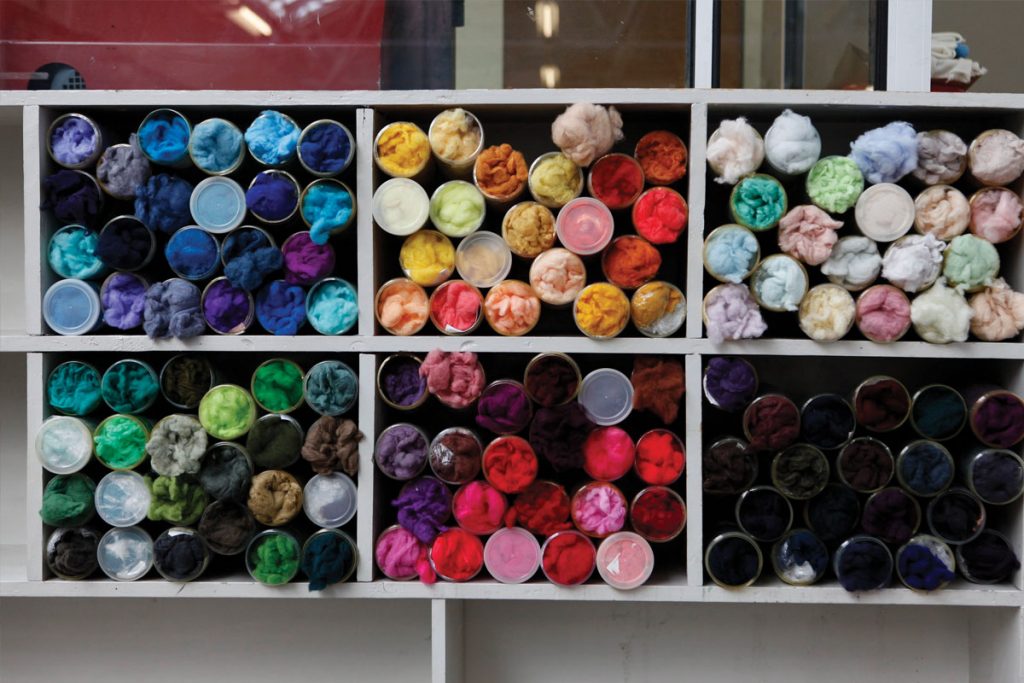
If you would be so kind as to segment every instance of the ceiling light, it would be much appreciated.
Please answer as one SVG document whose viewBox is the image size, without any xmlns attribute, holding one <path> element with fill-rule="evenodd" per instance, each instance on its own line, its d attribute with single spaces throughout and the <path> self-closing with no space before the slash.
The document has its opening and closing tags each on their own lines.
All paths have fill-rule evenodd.
<svg viewBox="0 0 1024 683">
<path fill-rule="evenodd" d="M 559 29 L 559 4 L 553 0 L 541 0 L 535 3 L 535 18 L 538 34 L 546 38 L 552 38 L 558 35 Z"/>
<path fill-rule="evenodd" d="M 554 65 L 542 65 L 539 70 L 539 74 L 540 80 L 544 87 L 549 88 L 557 88 L 560 83 L 560 70 L 558 66 Z"/>
<path fill-rule="evenodd" d="M 246 5 L 243 5 L 236 9 L 229 10 L 227 13 L 228 18 L 246 32 L 255 37 L 268 37 L 272 35 L 273 31 L 271 26 L 258 14 Z"/>
</svg>

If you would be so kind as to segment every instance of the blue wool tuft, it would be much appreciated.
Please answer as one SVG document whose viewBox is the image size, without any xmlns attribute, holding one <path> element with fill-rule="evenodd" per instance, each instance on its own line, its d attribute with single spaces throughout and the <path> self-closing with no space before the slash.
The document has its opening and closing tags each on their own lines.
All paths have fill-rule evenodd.
<svg viewBox="0 0 1024 683">
<path fill-rule="evenodd" d="M 106 270 L 102 261 L 97 255 L 99 238 L 97 233 L 82 226 L 69 226 L 54 235 L 48 246 L 48 261 L 52 269 L 61 277 L 87 279 L 98 276 Z"/>
<path fill-rule="evenodd" d="M 953 467 L 946 455 L 944 450 L 937 445 L 927 442 L 920 442 L 907 449 L 899 460 L 899 473 L 908 488 L 917 495 L 933 495 L 939 492 L 949 485 L 953 477 Z"/>
<path fill-rule="evenodd" d="M 352 143 L 347 133 L 341 126 L 332 122 L 317 125 L 307 130 L 301 141 L 299 152 L 302 161 L 315 172 L 327 174 L 335 174 L 341 172 L 348 162 L 352 151 Z"/>
<path fill-rule="evenodd" d="M 191 222 L 190 198 L 194 188 L 189 182 L 179 177 L 166 174 L 161 174 L 150 177 L 146 184 L 136 188 L 135 215 L 152 230 L 171 233 Z"/>
<path fill-rule="evenodd" d="M 827 568 L 829 557 L 826 547 L 812 532 L 805 530 L 798 530 L 788 536 L 785 545 L 786 558 L 791 565 L 807 565 L 812 568 L 816 575 L 822 574 Z"/>
<path fill-rule="evenodd" d="M 282 174 L 271 171 L 260 173 L 246 192 L 246 206 L 255 216 L 264 221 L 281 221 L 289 217 L 295 210 L 298 200 L 298 191 L 295 184 Z"/>
<path fill-rule="evenodd" d="M 129 270 L 137 270 L 147 264 L 150 258 L 151 252 L 155 247 L 155 235 L 138 221 L 126 218 L 112 221 L 100 232 L 96 252 L 101 261 L 112 269 Z"/>
<path fill-rule="evenodd" d="M 936 590 L 953 579 L 955 575 L 938 556 L 927 546 L 919 544 L 907 544 L 899 555 L 899 571 L 904 580 L 910 587 L 921 590 L 928 591 Z"/>
<path fill-rule="evenodd" d="M 144 121 L 138 132 L 138 138 L 140 146 L 153 161 L 163 164 L 171 164 L 180 160 L 187 152 L 190 136 L 188 123 L 180 116 L 167 112 L 163 112 Z"/>
<path fill-rule="evenodd" d="M 237 162 L 243 151 L 242 144 L 242 135 L 238 128 L 223 119 L 214 118 L 205 120 L 196 126 L 192 134 L 190 150 L 195 164 L 202 170 L 213 173 L 221 173 L 227 171 Z"/>
<path fill-rule="evenodd" d="M 256 118 L 246 131 L 244 135 L 245 141 L 254 157 L 264 163 L 272 165 L 282 164 L 295 157 L 300 130 L 294 122 L 280 113 L 272 110 L 265 110 Z"/>
<path fill-rule="evenodd" d="M 40 208 L 51 210 L 56 218 L 63 222 L 87 225 L 97 218 L 102 207 L 103 198 L 95 180 L 87 173 L 65 169 L 45 177 L 42 182 L 42 202 Z"/>
<path fill-rule="evenodd" d="M 187 338 L 201 335 L 205 329 L 205 323 L 200 311 L 201 292 L 194 284 L 179 278 L 173 278 L 153 285 L 147 290 L 143 326 L 147 335 L 152 338 L 168 337 Z"/>
<path fill-rule="evenodd" d="M 165 247 L 165 255 L 169 265 L 175 272 L 186 279 L 195 280 L 204 279 L 213 275 L 219 262 L 220 250 L 216 237 L 197 227 L 188 227 L 174 233 Z"/>
<path fill-rule="evenodd" d="M 314 243 L 322 245 L 327 243 L 332 230 L 347 224 L 352 216 L 354 208 L 353 196 L 341 186 L 329 182 L 315 184 L 306 192 L 301 208 L 303 217 L 310 226 L 310 237 Z"/>
<path fill-rule="evenodd" d="M 340 361 L 324 361 L 311 368 L 307 374 L 305 389 L 305 399 L 308 405 L 322 415 L 336 416 L 346 412 L 355 404 L 358 390 L 358 380 L 352 369 Z"/>
<path fill-rule="evenodd" d="M 917 166 L 917 142 L 916 133 L 911 124 L 904 122 L 893 122 L 885 126 L 868 131 L 858 137 L 851 145 L 851 157 L 859 167 L 868 183 L 894 183 L 913 171 Z"/>
<path fill-rule="evenodd" d="M 253 229 L 241 229 L 230 234 L 225 240 L 223 248 L 223 258 L 225 262 L 225 274 L 233 286 L 250 291 L 257 289 L 263 282 L 266 276 L 283 267 L 283 256 L 278 248 L 272 245 L 264 233 Z"/>
<path fill-rule="evenodd" d="M 357 320 L 358 310 L 356 290 L 347 282 L 336 280 L 332 281 L 322 281 L 314 286 L 307 311 L 307 318 L 316 330 L 322 334 L 332 335 L 343 334 L 350 330 Z"/>
<path fill-rule="evenodd" d="M 282 280 L 273 280 L 266 285 L 258 292 L 255 303 L 257 319 L 268 332 L 275 335 L 296 335 L 306 321 L 305 292 L 303 288 L 297 285 L 292 285 Z"/>
<path fill-rule="evenodd" d="M 852 592 L 872 590 L 887 583 L 891 579 L 892 565 L 891 556 L 885 548 L 873 542 L 864 540 L 853 542 L 846 546 L 837 561 L 836 572 L 840 583 L 845 590 Z"/>
</svg>

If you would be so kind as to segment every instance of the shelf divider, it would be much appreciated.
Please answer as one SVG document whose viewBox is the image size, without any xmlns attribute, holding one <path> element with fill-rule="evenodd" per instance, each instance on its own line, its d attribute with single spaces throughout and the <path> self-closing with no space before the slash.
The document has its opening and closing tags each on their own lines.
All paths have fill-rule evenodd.
<svg viewBox="0 0 1024 683">
<path fill-rule="evenodd" d="M 688 187 L 687 268 L 686 294 L 687 306 L 686 337 L 691 338 L 701 338 L 703 329 L 702 312 L 703 263 L 702 250 L 705 227 L 704 221 L 706 176 L 707 104 L 696 103 L 691 106 L 690 114 L 691 118 L 688 163 Z"/>
<path fill-rule="evenodd" d="M 372 150 L 374 135 L 374 110 L 364 108 L 356 110 L 356 184 L 357 206 L 356 216 L 357 242 L 357 288 L 359 314 L 358 331 L 361 336 L 372 336 L 375 324 L 374 297 L 375 291 L 374 268 L 366 265 L 374 265 L 374 228 L 372 216 L 373 172 Z"/>
<path fill-rule="evenodd" d="M 377 533 L 375 521 L 376 500 L 374 487 L 375 473 L 373 458 L 375 427 L 376 384 L 375 380 L 376 364 L 374 354 L 360 354 L 358 363 L 359 391 L 358 426 L 364 437 L 359 443 L 359 468 L 357 486 L 357 536 L 358 558 L 356 577 L 359 582 L 371 581 L 373 577 L 374 559 L 374 544 Z"/>
<path fill-rule="evenodd" d="M 431 683 L 463 683 L 464 675 L 464 609 L 462 600 L 440 599 L 432 599 L 431 604 Z"/>
<path fill-rule="evenodd" d="M 26 360 L 26 447 L 23 456 L 27 459 L 26 476 L 26 576 L 28 581 L 42 581 L 44 574 L 44 526 L 37 512 L 42 506 L 44 471 L 35 455 L 34 436 L 38 431 L 45 414 L 45 387 L 50 365 L 43 353 L 28 353 Z"/>
<path fill-rule="evenodd" d="M 27 334 L 42 335 L 42 316 L 41 312 L 42 284 L 48 269 L 43 267 L 42 230 L 40 205 L 41 201 L 41 154 L 45 154 L 45 143 L 42 138 L 40 117 L 42 109 L 37 105 L 23 107 L 23 153 L 24 185 L 23 189 L 25 266 L 25 321 Z"/>
<path fill-rule="evenodd" d="M 703 506 L 702 491 L 702 382 L 702 357 L 698 355 L 686 355 L 685 360 L 685 377 L 686 391 L 684 397 L 686 463 L 685 474 L 686 508 L 687 512 L 686 531 L 686 556 L 687 586 L 695 587 L 703 585 L 703 529 L 702 510 Z"/>
</svg>

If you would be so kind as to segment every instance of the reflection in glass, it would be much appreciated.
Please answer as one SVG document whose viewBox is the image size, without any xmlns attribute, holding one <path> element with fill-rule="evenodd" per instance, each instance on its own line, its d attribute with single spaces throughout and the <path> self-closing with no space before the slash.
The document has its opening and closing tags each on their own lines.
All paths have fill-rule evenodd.
<svg viewBox="0 0 1024 683">
<path fill-rule="evenodd" d="M 973 0 L 967 3 L 960 0 L 933 0 L 932 21 L 932 90 L 969 90 L 973 92 L 999 92 L 1024 93 L 1024 71 L 1020 68 L 1020 51 L 1009 46 L 1018 46 L 1021 29 L 1024 24 L 1024 2 L 1008 2 L 1004 0 Z M 973 75 L 974 77 L 946 79 L 950 71 Z M 983 74 L 971 65 L 965 60 L 972 60 L 987 71 Z M 960 41 L 942 39 L 952 37 L 940 34 L 959 34 Z M 950 59 L 964 60 L 955 65 Z M 955 54 L 948 55 L 950 47 Z"/>
<path fill-rule="evenodd" d="M 802 0 L 720 0 L 716 5 L 718 11 L 719 37 L 717 72 L 717 84 L 722 88 L 852 89 L 857 90 L 870 89 L 883 84 L 880 55 L 876 39 L 879 4 L 873 0 L 831 0 L 827 2 Z"/>
<path fill-rule="evenodd" d="M 689 83 L 688 60 L 690 0 L 514 0 L 465 0 L 465 25 L 456 29 L 456 88 L 684 87 Z"/>
</svg>

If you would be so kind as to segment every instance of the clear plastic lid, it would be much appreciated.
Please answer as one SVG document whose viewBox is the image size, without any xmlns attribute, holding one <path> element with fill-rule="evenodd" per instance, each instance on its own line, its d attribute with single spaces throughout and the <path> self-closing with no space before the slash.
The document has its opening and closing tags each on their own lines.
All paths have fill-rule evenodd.
<svg viewBox="0 0 1024 683">
<path fill-rule="evenodd" d="M 614 588 L 621 590 L 631 590 L 643 585 L 650 577 L 654 568 L 654 553 L 649 543 L 636 533 L 625 531 L 612 534 L 605 539 L 598 548 L 596 560 L 598 573 L 605 582 Z"/>
<path fill-rule="evenodd" d="M 317 474 L 306 483 L 303 493 L 303 508 L 307 517 L 316 525 L 325 528 L 338 528 L 352 520 L 357 510 L 357 488 L 352 479 L 344 473 Z"/>
<path fill-rule="evenodd" d="M 107 531 L 100 540 L 97 550 L 97 557 L 100 568 L 109 577 L 117 581 L 135 581 L 146 575 L 153 565 L 154 552 L 152 537 L 138 525 L 122 528 L 115 527 Z"/>
<path fill-rule="evenodd" d="M 559 210 L 556 220 L 556 233 L 561 244 L 572 252 L 583 256 L 597 253 L 606 247 L 612 239 L 614 231 L 614 220 L 610 210 L 598 200 L 586 197 L 579 197 L 571 201 Z"/>
<path fill-rule="evenodd" d="M 502 237 L 496 233 L 485 230 L 480 230 L 465 237 L 459 244 L 456 251 L 456 269 L 460 277 L 470 284 L 480 288 L 491 288 L 507 278 L 512 266 L 512 255 L 508 245 Z"/>
<path fill-rule="evenodd" d="M 48 288 L 43 298 L 43 316 L 48 326 L 56 333 L 62 335 L 82 335 L 92 331 L 100 324 L 101 310 L 100 296 L 94 285 L 78 279 L 65 279 L 57 282 Z"/>
<path fill-rule="evenodd" d="M 96 510 L 102 520 L 115 527 L 130 527 L 142 522 L 147 516 L 151 500 L 151 493 L 142 476 L 134 471 L 113 471 L 104 476 L 97 484 L 94 496 Z"/>
<path fill-rule="evenodd" d="M 61 416 L 53 416 L 44 421 L 40 426 L 36 434 L 35 445 L 36 454 L 43 468 L 50 472 L 60 475 L 77 472 L 84 468 L 91 458 L 93 450 L 92 431 L 87 423 L 77 417 Z"/>
<path fill-rule="evenodd" d="M 219 234 L 230 232 L 241 224 L 246 214 L 246 205 L 245 192 L 239 184 L 229 178 L 215 176 L 203 180 L 194 188 L 190 200 L 190 208 L 193 219 L 198 226 L 212 233 Z"/>
<path fill-rule="evenodd" d="M 578 398 L 580 404 L 587 416 L 596 424 L 604 426 L 617 424 L 625 419 L 632 411 L 634 390 L 629 378 L 620 371 L 608 368 L 602 368 L 593 371 L 586 375 L 581 383 Z"/>
<path fill-rule="evenodd" d="M 532 533 L 520 527 L 501 528 L 489 537 L 484 548 L 484 562 L 487 570 L 493 578 L 502 583 L 511 584 L 523 583 L 535 575 L 540 565 L 541 557 L 540 544 Z"/>
</svg>

